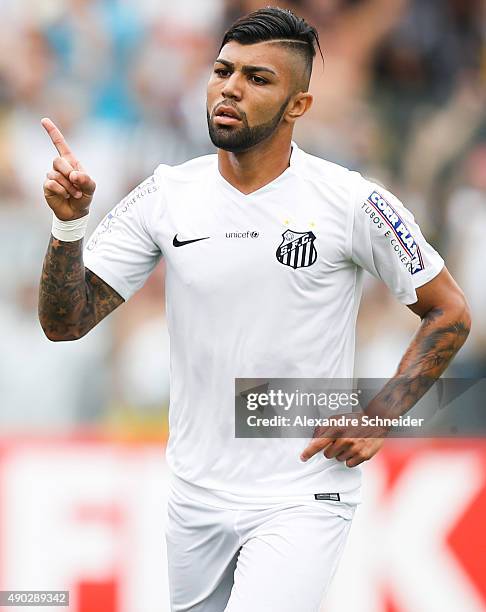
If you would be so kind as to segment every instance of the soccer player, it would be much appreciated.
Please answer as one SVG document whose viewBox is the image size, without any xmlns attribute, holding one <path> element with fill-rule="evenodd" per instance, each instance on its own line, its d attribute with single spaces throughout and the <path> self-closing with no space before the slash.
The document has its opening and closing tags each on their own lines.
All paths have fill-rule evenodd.
<svg viewBox="0 0 486 612">
<path fill-rule="evenodd" d="M 360 492 L 360 463 L 371 458 L 382 447 L 382 438 L 334 436 L 303 439 L 235 438 L 235 378 L 352 378 L 355 327 L 364 269 L 383 280 L 393 294 L 422 320 L 388 387 L 386 407 L 394 416 L 404 414 L 444 371 L 468 335 L 470 320 L 467 302 L 437 253 L 425 240 L 411 213 L 389 192 L 352 171 L 305 153 L 292 140 L 294 123 L 308 111 L 313 100 L 308 88 L 318 39 L 315 29 L 285 9 L 265 8 L 240 19 L 226 31 L 207 87 L 207 116 L 209 135 L 218 152 L 172 167 L 163 164 L 105 217 L 83 249 L 83 240 L 95 185 L 50 119 L 42 121 L 59 153 L 44 184 L 44 195 L 55 216 L 40 283 L 39 318 L 48 338 L 55 341 L 79 339 L 140 288 L 162 255 L 166 262 L 167 317 L 171 340 L 170 437 L 166 457 L 172 472 L 167 534 L 171 605 L 176 612 L 317 612 L 340 558 Z"/>
</svg>

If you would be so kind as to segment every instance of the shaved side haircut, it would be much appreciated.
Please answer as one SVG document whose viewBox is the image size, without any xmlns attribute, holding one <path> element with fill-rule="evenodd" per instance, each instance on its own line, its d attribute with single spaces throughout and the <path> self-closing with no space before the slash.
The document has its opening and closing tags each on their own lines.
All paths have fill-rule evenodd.
<svg viewBox="0 0 486 612">
<path fill-rule="evenodd" d="M 224 34 L 220 50 L 230 41 L 235 41 L 243 45 L 248 45 L 263 42 L 274 42 L 285 47 L 300 57 L 303 63 L 301 73 L 296 76 L 296 86 L 302 91 L 307 91 L 309 86 L 313 63 L 317 47 L 323 58 L 317 31 L 302 18 L 297 17 L 292 11 L 275 7 L 267 7 L 253 12 L 236 20 Z"/>
</svg>

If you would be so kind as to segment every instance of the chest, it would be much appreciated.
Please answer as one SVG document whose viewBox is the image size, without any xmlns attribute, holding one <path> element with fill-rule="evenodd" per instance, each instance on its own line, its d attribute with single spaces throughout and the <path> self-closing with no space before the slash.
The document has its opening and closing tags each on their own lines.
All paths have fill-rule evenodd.
<svg viewBox="0 0 486 612">
<path fill-rule="evenodd" d="M 164 221 L 159 230 L 158 239 L 167 264 L 168 280 L 202 292 L 245 291 L 265 292 L 269 286 L 280 287 L 309 288 L 322 282 L 324 278 L 346 265 L 347 216 L 342 204 L 323 194 L 310 193 L 302 189 L 298 192 L 282 189 L 262 197 L 235 198 L 223 193 L 200 193 L 197 198 L 176 197 L 169 201 Z"/>
</svg>

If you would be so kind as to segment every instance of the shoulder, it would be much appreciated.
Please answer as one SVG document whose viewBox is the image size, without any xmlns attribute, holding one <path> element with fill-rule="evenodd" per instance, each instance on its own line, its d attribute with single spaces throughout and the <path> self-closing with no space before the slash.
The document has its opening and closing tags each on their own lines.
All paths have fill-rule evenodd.
<svg viewBox="0 0 486 612">
<path fill-rule="evenodd" d="M 302 178 L 308 181 L 319 183 L 324 183 L 330 186 L 342 187 L 356 189 L 361 182 L 365 180 L 359 172 L 352 170 L 334 162 L 332 162 L 306 152 L 302 149 L 298 149 L 297 163 L 295 165 L 296 172 Z"/>
<path fill-rule="evenodd" d="M 351 208 L 356 201 L 368 188 L 372 184 L 358 172 L 341 165 L 316 156 L 299 149 L 297 159 L 295 166 L 295 170 L 300 179 L 311 184 L 320 191 L 324 192 L 330 195 L 336 204 L 341 203 L 340 207 L 344 210 Z"/>
<path fill-rule="evenodd" d="M 165 164 L 161 164 L 154 170 L 154 176 L 158 184 L 161 186 L 168 183 L 179 184 L 195 183 L 206 179 L 209 173 L 217 169 L 217 154 L 210 154 L 191 159 L 181 164 L 170 166 Z"/>
<path fill-rule="evenodd" d="M 388 189 L 375 179 L 367 177 L 357 171 L 308 153 L 298 148 L 298 161 L 295 165 L 296 173 L 304 180 L 325 186 L 345 199 L 351 204 L 357 205 L 368 200 L 380 200 L 380 204 L 389 203 L 396 206 L 402 206 L 400 200 Z"/>
</svg>

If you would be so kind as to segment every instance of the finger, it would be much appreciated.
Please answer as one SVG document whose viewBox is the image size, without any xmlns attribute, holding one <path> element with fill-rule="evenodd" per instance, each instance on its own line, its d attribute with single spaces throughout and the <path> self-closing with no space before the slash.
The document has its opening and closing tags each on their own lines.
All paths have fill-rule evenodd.
<svg viewBox="0 0 486 612">
<path fill-rule="evenodd" d="M 335 457 L 342 452 L 350 449 L 353 443 L 348 439 L 337 439 L 330 445 L 325 449 L 324 454 L 326 458 L 330 459 Z"/>
<path fill-rule="evenodd" d="M 83 194 L 80 190 L 73 186 L 63 175 L 58 172 L 54 171 L 47 172 L 47 178 L 56 181 L 64 187 L 68 191 L 70 195 L 77 199 L 81 198 Z"/>
<path fill-rule="evenodd" d="M 44 118 L 40 121 L 42 125 L 47 132 L 51 140 L 59 153 L 59 155 L 65 157 L 77 168 L 78 163 L 76 158 L 71 150 L 68 145 L 64 137 L 61 132 L 53 122 L 48 118 Z"/>
<path fill-rule="evenodd" d="M 341 439 L 345 437 L 343 428 L 336 426 L 328 426 L 326 427 L 321 427 L 315 428 L 313 437 L 316 438 L 338 440 L 336 439 Z"/>
<path fill-rule="evenodd" d="M 366 460 L 365 458 L 360 456 L 361 455 L 356 455 L 346 460 L 346 465 L 351 468 L 359 465 L 365 461 Z"/>
<path fill-rule="evenodd" d="M 66 198 L 64 199 L 69 199 L 69 194 L 62 185 L 53 180 L 48 179 L 44 184 L 45 190 L 51 194 L 60 196 Z"/>
<path fill-rule="evenodd" d="M 364 462 L 365 461 L 369 460 L 371 456 L 368 452 L 367 452 L 363 450 L 362 451 L 356 452 L 354 454 L 351 458 L 346 461 L 346 465 L 349 467 L 355 467 Z"/>
<path fill-rule="evenodd" d="M 56 157 L 53 161 L 53 169 L 61 174 L 68 179 L 70 175 L 75 169 L 65 158 L 60 157 Z"/>
<path fill-rule="evenodd" d="M 338 454 L 337 454 L 335 458 L 339 461 L 342 462 L 346 461 L 354 456 L 355 451 L 351 448 L 347 448 L 349 449 L 345 449 Z"/>
<path fill-rule="evenodd" d="M 311 441 L 301 454 L 300 457 L 301 461 L 305 462 L 316 454 L 320 451 L 327 447 L 328 445 L 333 443 L 334 439 L 324 438 L 315 438 L 311 440 Z"/>
<path fill-rule="evenodd" d="M 86 195 L 92 195 L 96 188 L 96 183 L 92 180 L 90 176 L 85 173 L 77 171 L 72 171 L 69 176 L 69 179 L 74 186 L 80 190 Z"/>
</svg>

